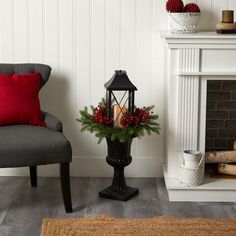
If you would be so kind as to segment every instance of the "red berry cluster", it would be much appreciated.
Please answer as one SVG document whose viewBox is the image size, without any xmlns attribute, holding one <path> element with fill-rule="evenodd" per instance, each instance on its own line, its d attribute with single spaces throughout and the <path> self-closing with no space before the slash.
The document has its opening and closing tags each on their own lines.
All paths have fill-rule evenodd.
<svg viewBox="0 0 236 236">
<path fill-rule="evenodd" d="M 140 125 L 141 124 L 143 125 L 147 123 L 148 119 L 149 119 L 150 113 L 145 111 L 146 110 L 137 108 L 134 113 L 134 114 L 127 113 L 122 117 L 120 122 L 123 128 L 126 128 Z"/>
<path fill-rule="evenodd" d="M 166 10 L 169 12 L 182 12 L 183 10 L 184 5 L 182 0 L 168 0 L 166 3 Z"/>
<path fill-rule="evenodd" d="M 197 4 L 191 3 L 188 4 L 187 3 L 183 9 L 184 12 L 200 12 L 200 9 Z"/>
<path fill-rule="evenodd" d="M 110 126 L 112 125 L 112 121 L 107 119 L 107 118 L 105 114 L 106 110 L 105 112 L 105 107 L 101 107 L 99 106 L 95 108 L 95 112 L 94 115 L 91 116 L 91 120 L 93 120 L 93 121 L 98 123 L 101 124 L 105 125 Z"/>
<path fill-rule="evenodd" d="M 184 5 L 182 0 L 167 0 L 166 5 L 166 10 L 169 12 L 173 12 L 171 13 L 178 12 L 200 12 L 200 9 L 198 5 L 194 3 L 189 3 L 184 6 Z"/>
</svg>

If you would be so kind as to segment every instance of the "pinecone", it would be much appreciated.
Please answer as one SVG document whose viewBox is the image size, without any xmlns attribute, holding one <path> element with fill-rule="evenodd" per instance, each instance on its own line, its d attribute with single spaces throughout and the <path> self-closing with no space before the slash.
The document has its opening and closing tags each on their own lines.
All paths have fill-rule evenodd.
<svg viewBox="0 0 236 236">
<path fill-rule="evenodd" d="M 188 5 L 187 3 L 183 9 L 184 12 L 200 12 L 200 9 L 197 4 L 193 3 L 189 3 Z"/>
<path fill-rule="evenodd" d="M 182 12 L 183 10 L 184 5 L 182 0 L 168 0 L 166 3 L 166 10 L 169 12 Z"/>
</svg>

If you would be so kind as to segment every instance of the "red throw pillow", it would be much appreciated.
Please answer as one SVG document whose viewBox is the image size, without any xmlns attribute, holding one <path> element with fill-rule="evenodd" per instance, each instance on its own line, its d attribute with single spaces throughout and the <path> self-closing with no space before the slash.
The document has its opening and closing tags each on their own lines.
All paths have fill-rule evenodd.
<svg viewBox="0 0 236 236">
<path fill-rule="evenodd" d="M 43 120 L 40 107 L 39 94 L 41 77 L 39 73 L 33 73 L 31 74 L 14 74 L 10 75 L 4 74 L 0 74 L 0 125 L 7 125 L 28 124 L 38 126 L 47 126 Z"/>
</svg>

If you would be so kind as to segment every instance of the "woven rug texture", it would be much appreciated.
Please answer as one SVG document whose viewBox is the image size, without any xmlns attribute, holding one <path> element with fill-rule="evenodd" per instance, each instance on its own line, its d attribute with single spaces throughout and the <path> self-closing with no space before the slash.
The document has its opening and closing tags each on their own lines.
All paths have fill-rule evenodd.
<svg viewBox="0 0 236 236">
<path fill-rule="evenodd" d="M 44 219 L 41 232 L 41 236 L 107 236 L 105 235 L 114 236 L 137 236 L 141 235 L 148 236 L 170 236 L 174 235 L 187 236 L 203 236 L 207 235 L 222 236 L 236 236 L 236 219 L 214 219 L 194 218 L 188 219 L 168 217 L 163 216 L 150 218 L 140 219 L 118 218 L 114 218 L 106 216 L 94 216 L 96 217 L 78 218 L 54 219 Z"/>
</svg>

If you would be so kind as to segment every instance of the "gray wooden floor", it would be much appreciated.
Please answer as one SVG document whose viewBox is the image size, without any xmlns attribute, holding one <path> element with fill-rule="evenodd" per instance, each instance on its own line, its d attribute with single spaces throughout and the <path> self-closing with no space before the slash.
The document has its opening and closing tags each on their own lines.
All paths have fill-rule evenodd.
<svg viewBox="0 0 236 236">
<path fill-rule="evenodd" d="M 127 202 L 121 202 L 105 199 L 98 199 L 98 191 L 110 185 L 111 179 L 107 178 L 71 178 L 72 196 L 74 213 L 70 214 L 66 214 L 62 202 L 59 178 L 39 178 L 38 184 L 38 188 L 31 188 L 29 178 L 19 177 L 0 177 L 0 236 L 10 235 L 15 236 L 30 236 L 39 235 L 43 218 L 52 217 L 79 217 L 102 214 L 120 217 L 134 217 L 138 218 L 145 217 L 163 215 L 182 217 L 187 217 L 236 218 L 236 203 L 198 203 L 176 202 L 169 202 L 163 179 L 143 178 L 128 179 L 128 185 L 139 188 L 140 194 Z"/>
</svg>

